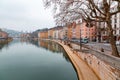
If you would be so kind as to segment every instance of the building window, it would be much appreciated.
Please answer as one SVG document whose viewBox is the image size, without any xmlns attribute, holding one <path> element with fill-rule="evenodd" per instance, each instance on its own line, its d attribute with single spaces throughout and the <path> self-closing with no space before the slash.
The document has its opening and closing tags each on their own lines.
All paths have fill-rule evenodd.
<svg viewBox="0 0 120 80">
<path fill-rule="evenodd" d="M 117 14 L 115 14 L 114 16 L 116 19 L 117 15 Z"/>
<path fill-rule="evenodd" d="M 116 29 L 116 22 L 114 25 L 114 29 Z"/>
<path fill-rule="evenodd" d="M 114 34 L 116 34 L 116 30 L 115 29 Z"/>
<path fill-rule="evenodd" d="M 105 31 L 103 31 L 103 34 L 105 34 Z"/>
<path fill-rule="evenodd" d="M 115 16 L 114 22 L 115 20 L 115 25 L 117 22 L 117 18 Z"/>
</svg>

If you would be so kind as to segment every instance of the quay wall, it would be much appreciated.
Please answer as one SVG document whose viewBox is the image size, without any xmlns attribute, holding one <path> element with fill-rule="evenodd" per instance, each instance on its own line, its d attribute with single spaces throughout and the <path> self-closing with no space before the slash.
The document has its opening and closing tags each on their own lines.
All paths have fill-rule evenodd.
<svg viewBox="0 0 120 80">
<path fill-rule="evenodd" d="M 100 76 L 97 76 L 95 72 L 87 65 L 85 61 L 80 58 L 77 54 L 73 54 L 75 53 L 71 50 L 73 49 L 71 48 L 65 44 L 64 43 L 64 42 L 53 40 L 51 40 L 59 44 L 64 48 L 68 55 L 75 68 L 78 75 L 78 79 L 81 80 L 102 80 L 98 77 Z"/>
<path fill-rule="evenodd" d="M 116 58 L 116 57 L 109 55 L 111 54 L 107 55 L 103 53 L 100 53 L 95 51 L 87 50 L 89 49 L 82 48 L 82 52 L 81 52 L 77 49 L 80 49 L 80 46 L 73 43 L 70 44 L 72 45 L 68 48 L 71 48 L 73 50 L 73 54 L 75 54 L 87 64 L 94 72 L 100 79 L 101 80 L 120 80 L 120 65 L 119 67 L 120 62 L 120 58 Z M 54 40 L 52 40 L 52 41 L 56 42 L 60 44 L 60 43 Z M 85 75 L 90 75 L 88 74 L 82 74 Z M 75 65 L 79 65 L 81 64 L 77 64 Z M 78 73 L 78 68 L 77 71 Z M 94 80 L 96 79 L 91 79 Z M 83 78 L 82 80 L 84 80 Z M 63 43 L 64 45 L 64 42 Z"/>
<path fill-rule="evenodd" d="M 89 65 L 95 73 L 99 76 L 101 80 L 120 80 L 120 65 L 119 67 L 120 63 L 120 59 L 119 58 L 115 58 L 115 57 L 110 55 L 106 55 L 103 53 L 101 53 L 93 51 L 88 50 L 83 48 L 83 51 L 82 52 L 78 52 L 77 50 L 77 55 Z M 72 44 L 72 47 L 75 49 L 79 49 L 79 46 L 74 44 Z"/>
<path fill-rule="evenodd" d="M 100 78 L 102 80 L 120 80 L 120 71 L 118 69 L 114 68 L 106 63 L 102 61 L 92 54 L 90 54 L 82 53 L 78 52 L 78 56 L 81 58 L 85 61 L 86 61 L 86 62 L 93 70 Z"/>
</svg>

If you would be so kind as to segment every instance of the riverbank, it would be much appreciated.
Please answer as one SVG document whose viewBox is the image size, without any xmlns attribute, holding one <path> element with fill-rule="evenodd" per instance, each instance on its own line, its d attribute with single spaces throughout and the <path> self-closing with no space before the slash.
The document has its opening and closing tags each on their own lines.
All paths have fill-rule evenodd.
<svg viewBox="0 0 120 80">
<path fill-rule="evenodd" d="M 79 57 L 78 56 L 75 52 L 74 54 L 71 48 L 68 47 L 70 46 L 65 45 L 62 43 L 58 41 L 52 40 L 53 41 L 61 45 L 64 49 L 68 55 L 70 59 L 77 71 L 79 80 L 100 80 L 99 76 L 97 76 L 93 70 L 87 65 L 85 61 L 84 61 Z"/>
<path fill-rule="evenodd" d="M 10 36 L 9 38 L 0 40 L 0 44 L 8 43 L 9 42 L 13 40 Z"/>
<path fill-rule="evenodd" d="M 70 58 L 76 69 L 78 74 L 79 79 L 82 80 L 120 80 L 120 70 L 117 69 L 111 66 L 107 63 L 106 63 L 100 59 L 98 58 L 94 55 L 93 54 L 84 52 L 74 51 L 73 48 L 71 48 L 63 43 L 62 42 L 53 40 L 55 42 L 56 42 L 62 46 L 65 50 Z M 76 45 L 72 45 L 72 47 L 75 47 L 75 46 Z M 76 46 L 78 49 L 79 47 L 80 46 Z"/>
</svg>

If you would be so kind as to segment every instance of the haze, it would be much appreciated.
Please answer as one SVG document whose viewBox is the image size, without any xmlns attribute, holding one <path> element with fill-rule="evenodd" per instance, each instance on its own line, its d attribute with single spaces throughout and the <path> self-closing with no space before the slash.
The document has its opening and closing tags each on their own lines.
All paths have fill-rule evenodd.
<svg viewBox="0 0 120 80">
<path fill-rule="evenodd" d="M 54 21 L 52 15 L 52 9 L 45 9 L 43 4 L 42 0 L 0 0 L 0 28 L 4 28 L 20 31 L 26 31 L 30 32 L 38 29 L 47 28 L 54 27 Z"/>
</svg>

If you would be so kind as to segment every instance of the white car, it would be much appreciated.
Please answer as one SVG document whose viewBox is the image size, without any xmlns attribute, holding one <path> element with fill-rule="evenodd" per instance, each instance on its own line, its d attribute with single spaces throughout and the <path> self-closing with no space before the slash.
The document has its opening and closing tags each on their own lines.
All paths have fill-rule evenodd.
<svg viewBox="0 0 120 80">
<path fill-rule="evenodd" d="M 120 45 L 120 41 L 116 41 L 116 45 Z"/>
</svg>

